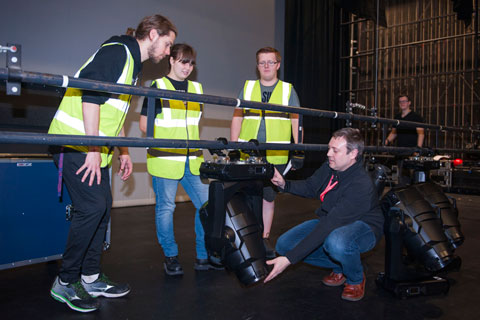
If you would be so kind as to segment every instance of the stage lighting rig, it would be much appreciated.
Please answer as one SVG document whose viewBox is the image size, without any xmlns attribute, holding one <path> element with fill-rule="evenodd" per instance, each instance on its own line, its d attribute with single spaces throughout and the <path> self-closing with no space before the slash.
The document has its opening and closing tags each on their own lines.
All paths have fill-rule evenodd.
<svg viewBox="0 0 480 320">
<path fill-rule="evenodd" d="M 245 285 L 250 285 L 260 281 L 267 276 L 268 272 L 265 262 L 266 255 L 262 237 L 262 205 L 263 179 L 269 179 L 273 177 L 274 167 L 259 157 L 256 151 L 248 151 L 251 155 L 247 160 L 240 160 L 239 153 L 230 151 L 228 155 L 217 150 L 210 150 L 216 154 L 213 161 L 201 163 L 200 173 L 203 178 L 217 179 L 210 183 L 209 192 L 209 199 L 199 212 L 205 232 L 205 242 L 207 250 L 210 256 L 220 260 L 228 270 L 233 271 L 241 283 Z"/>
</svg>

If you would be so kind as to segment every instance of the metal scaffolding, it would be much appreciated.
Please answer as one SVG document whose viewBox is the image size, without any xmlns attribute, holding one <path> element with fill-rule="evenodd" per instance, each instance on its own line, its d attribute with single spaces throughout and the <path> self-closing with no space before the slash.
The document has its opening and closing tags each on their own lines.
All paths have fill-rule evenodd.
<svg viewBox="0 0 480 320">
<path fill-rule="evenodd" d="M 343 28 L 348 28 L 350 35 L 350 48 L 343 52 L 349 52 L 348 56 L 342 57 L 344 64 L 349 71 L 348 87 L 341 90 L 349 100 L 368 106 L 375 107 L 379 117 L 392 118 L 399 112 L 397 98 L 400 93 L 409 95 L 412 100 L 412 108 L 423 117 L 426 123 L 449 126 L 479 129 L 480 121 L 480 87 L 478 81 L 478 43 L 479 39 L 477 14 L 474 9 L 472 25 L 465 27 L 464 21 L 459 21 L 453 11 L 453 3 L 449 0 L 385 0 L 386 16 L 388 28 L 378 27 L 378 45 L 375 46 L 376 24 L 372 21 L 361 19 L 351 15 L 348 21 L 342 22 Z M 465 133 L 426 130 L 425 145 L 438 148 L 465 148 L 467 144 L 478 141 L 478 136 Z M 372 128 L 368 124 L 356 122 L 355 126 L 364 129 L 367 144 L 381 143 L 383 130 L 390 129 L 382 125 Z M 369 114 L 369 110 L 355 112 Z"/>
</svg>

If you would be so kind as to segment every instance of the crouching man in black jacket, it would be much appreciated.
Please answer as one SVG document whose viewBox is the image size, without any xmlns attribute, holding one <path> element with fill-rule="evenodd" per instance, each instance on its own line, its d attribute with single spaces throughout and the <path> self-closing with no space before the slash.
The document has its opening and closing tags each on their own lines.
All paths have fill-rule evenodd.
<svg viewBox="0 0 480 320">
<path fill-rule="evenodd" d="M 322 280 L 326 286 L 339 286 L 346 283 L 341 297 L 346 300 L 357 301 L 363 298 L 365 289 L 365 278 L 359 254 L 372 250 L 383 234 L 383 217 L 377 198 L 377 193 L 371 180 L 362 165 L 362 153 L 365 146 L 359 130 L 351 128 L 344 128 L 334 133 L 329 143 L 328 160 L 308 179 L 300 181 L 285 181 L 277 170 L 271 181 L 285 192 L 309 198 L 319 198 L 323 203 L 316 211 L 317 218 L 303 223 L 289 230 L 277 240 L 276 250 L 281 256 L 266 262 L 274 267 L 265 281 L 269 281 L 285 270 L 289 265 L 302 261 L 320 267 L 331 268 L 332 272 Z"/>
</svg>

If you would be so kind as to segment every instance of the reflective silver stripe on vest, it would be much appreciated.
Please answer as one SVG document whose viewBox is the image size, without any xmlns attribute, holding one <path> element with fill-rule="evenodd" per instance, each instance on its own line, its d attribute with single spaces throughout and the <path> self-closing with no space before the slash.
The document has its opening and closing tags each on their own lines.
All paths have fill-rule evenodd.
<svg viewBox="0 0 480 320">
<path fill-rule="evenodd" d="M 171 121 L 172 119 L 171 110 L 168 104 L 168 107 L 166 107 L 162 108 L 163 120 L 167 121 Z M 160 119 L 155 119 L 158 120 L 162 120 Z"/>
<path fill-rule="evenodd" d="M 178 127 L 182 128 L 185 127 L 185 119 L 172 119 L 172 112 L 169 105 L 169 101 L 165 101 L 162 110 L 163 119 L 155 118 L 155 126 L 167 128 L 171 128 Z M 203 104 L 200 104 L 201 108 L 200 112 L 198 117 L 188 117 L 186 120 L 186 124 L 187 126 L 191 125 L 198 126 L 200 120 L 203 107 L 202 108 Z M 160 89 L 167 90 L 166 84 L 163 78 L 156 81 Z M 202 91 L 200 89 L 200 83 L 192 81 L 197 93 Z M 162 99 L 163 100 L 169 100 L 167 99 Z"/>
<path fill-rule="evenodd" d="M 110 98 L 104 103 L 110 105 L 124 113 L 127 113 L 129 108 L 129 103 L 126 101 L 120 99 L 114 98 Z"/>
<path fill-rule="evenodd" d="M 290 121 L 290 118 L 273 117 L 272 117 L 265 117 L 266 120 L 273 120 L 286 121 Z"/>
<path fill-rule="evenodd" d="M 158 84 L 160 89 L 168 90 L 167 89 L 165 82 L 164 83 L 163 79 L 158 79 L 158 81 L 156 81 Z"/>
<path fill-rule="evenodd" d="M 283 83 L 282 94 L 282 104 L 284 105 L 288 105 L 289 101 L 289 84 L 285 82 L 281 82 Z"/>
<path fill-rule="evenodd" d="M 163 78 L 159 78 L 161 79 L 157 79 L 156 81 L 158 85 L 159 89 L 168 90 L 164 81 Z M 172 99 L 162 98 L 162 100 L 170 100 Z M 162 111 L 163 113 L 163 109 L 162 107 Z"/>
<path fill-rule="evenodd" d="M 290 89 L 289 83 L 285 82 L 282 82 L 282 104 L 284 105 L 288 105 L 289 101 L 289 97 Z M 249 100 L 250 102 L 253 92 L 253 88 L 255 84 L 256 81 L 253 81 L 249 80 L 248 79 L 246 88 L 244 94 L 244 100 Z"/>
<path fill-rule="evenodd" d="M 65 112 L 59 109 L 58 109 L 56 113 L 54 118 L 58 121 L 59 121 L 72 128 L 84 134 L 85 134 L 85 130 L 84 123 L 82 120 L 75 118 L 71 116 Z M 106 136 L 103 132 L 99 130 L 99 136 Z"/>
<path fill-rule="evenodd" d="M 129 55 L 129 51 L 126 45 L 122 43 L 113 43 L 111 44 L 116 44 L 123 45 L 124 48 L 126 52 L 127 60 L 127 64 L 122 73 L 120 77 L 117 81 L 117 83 L 119 82 L 125 84 L 127 79 L 128 71 L 130 68 L 130 59 L 128 59 Z M 133 62 L 133 59 L 132 60 Z M 133 79 L 132 80 L 133 82 Z"/>
<path fill-rule="evenodd" d="M 200 93 L 201 92 L 200 88 L 200 84 L 197 82 L 193 81 L 191 82 L 194 86 L 196 91 L 196 93 Z"/>
<path fill-rule="evenodd" d="M 200 119 L 200 117 L 188 117 L 187 120 L 187 125 L 191 125 L 198 126 Z"/>
<path fill-rule="evenodd" d="M 253 88 L 255 84 L 255 81 L 249 81 L 251 80 L 247 81 L 247 85 L 246 89 L 244 93 L 244 100 L 251 100 L 251 97 L 253 92 Z"/>
<path fill-rule="evenodd" d="M 185 127 L 185 120 L 183 119 L 160 119 L 156 118 L 155 121 L 155 126 L 164 127 L 164 128 Z M 187 125 L 195 125 L 199 123 L 199 119 L 193 118 L 188 118 L 187 121 Z M 166 110 L 167 109 L 162 109 L 162 111 Z"/>
</svg>

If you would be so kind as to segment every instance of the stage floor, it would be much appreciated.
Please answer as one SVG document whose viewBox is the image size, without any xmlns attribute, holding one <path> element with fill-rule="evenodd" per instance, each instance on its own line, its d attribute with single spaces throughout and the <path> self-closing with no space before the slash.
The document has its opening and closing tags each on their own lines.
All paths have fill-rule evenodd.
<svg viewBox="0 0 480 320">
<path fill-rule="evenodd" d="M 406 300 L 399 300 L 375 285 L 375 279 L 378 273 L 384 270 L 384 240 L 372 251 L 366 254 L 363 260 L 367 277 L 367 286 L 365 298 L 358 302 L 348 302 L 340 298 L 342 287 L 326 287 L 320 281 L 330 270 L 311 267 L 301 263 L 288 269 L 279 277 L 266 285 L 260 284 L 248 288 L 242 287 L 233 274 L 222 271 L 195 272 L 193 266 L 195 257 L 194 244 L 194 209 L 192 203 L 178 203 L 175 214 L 175 230 L 180 252 L 179 257 L 185 272 L 184 277 L 174 278 L 166 276 L 163 269 L 163 253 L 156 239 L 154 221 L 154 206 L 148 206 L 112 209 L 111 247 L 103 255 L 102 269 L 112 280 L 128 282 L 133 290 L 128 296 L 118 299 L 101 298 L 101 309 L 85 316 L 50 298 L 49 290 L 60 264 L 56 261 L 0 271 L 0 318 L 3 319 L 139 319 L 399 319 L 403 320 L 426 319 L 477 319 L 480 312 L 480 257 L 478 249 L 480 242 L 480 196 L 452 194 L 457 200 L 462 228 L 466 241 L 456 252 L 463 259 L 461 271 L 448 274 L 451 286 L 447 295 L 411 298 Z M 281 194 L 277 199 L 276 213 L 271 239 L 274 244 L 278 236 L 293 226 L 305 220 L 314 218 L 313 211 L 319 202 Z"/>
</svg>

